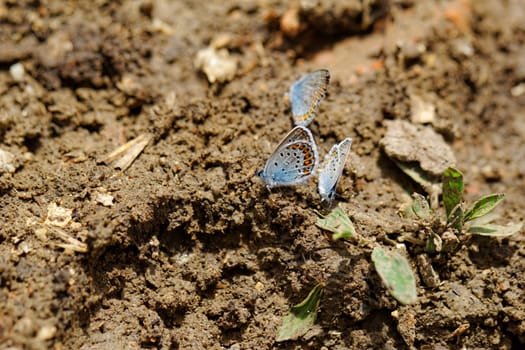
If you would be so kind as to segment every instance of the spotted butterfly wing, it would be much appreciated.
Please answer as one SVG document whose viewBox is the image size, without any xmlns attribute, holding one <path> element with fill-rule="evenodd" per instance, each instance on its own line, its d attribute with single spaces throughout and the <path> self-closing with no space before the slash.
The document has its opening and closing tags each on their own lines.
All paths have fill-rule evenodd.
<svg viewBox="0 0 525 350">
<path fill-rule="evenodd" d="M 347 138 L 332 147 L 326 156 L 320 168 L 318 177 L 318 190 L 323 200 L 330 201 L 334 199 L 336 191 L 336 187 L 344 169 L 345 164 L 352 142 L 352 138 Z"/>
<path fill-rule="evenodd" d="M 302 126 L 306 126 L 311 123 L 315 116 L 321 100 L 325 97 L 330 79 L 330 74 L 328 70 L 324 69 L 320 69 L 310 73 L 299 79 L 291 86 L 289 94 L 294 124 Z"/>
<path fill-rule="evenodd" d="M 288 133 L 270 157 L 267 162 L 264 168 L 259 174 L 262 179 L 268 188 L 280 186 L 288 186 L 304 184 L 311 175 L 315 173 L 319 158 L 316 145 L 312 133 L 306 128 L 301 126 L 297 126 Z"/>
</svg>

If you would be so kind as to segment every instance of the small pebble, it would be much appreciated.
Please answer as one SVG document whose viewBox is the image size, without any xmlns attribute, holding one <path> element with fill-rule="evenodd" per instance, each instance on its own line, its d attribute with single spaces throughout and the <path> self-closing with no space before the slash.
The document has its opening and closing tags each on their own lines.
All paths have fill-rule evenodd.
<svg viewBox="0 0 525 350">
<path fill-rule="evenodd" d="M 490 165 L 485 165 L 481 170 L 481 174 L 485 180 L 485 181 L 489 182 L 493 182 L 500 181 L 502 177 L 500 170 Z"/>
<path fill-rule="evenodd" d="M 11 153 L 7 151 L 0 149 L 0 174 L 5 173 L 3 172 L 13 173 L 16 171 L 15 167 L 13 164 L 14 159 L 14 155 Z"/>
<path fill-rule="evenodd" d="M 284 13 L 281 19 L 280 24 L 281 29 L 284 34 L 289 37 L 292 38 L 296 37 L 299 33 L 300 29 L 299 10 L 296 6 L 292 6 Z"/>
<path fill-rule="evenodd" d="M 95 200 L 97 203 L 107 207 L 112 207 L 114 204 L 114 197 L 109 194 L 105 193 L 103 193 L 98 192 L 95 196 Z"/>
<path fill-rule="evenodd" d="M 458 56 L 471 57 L 474 53 L 474 49 L 471 43 L 468 39 L 464 38 L 458 38 L 453 41 L 452 46 L 453 52 Z"/>
<path fill-rule="evenodd" d="M 517 97 L 523 95 L 525 92 L 525 83 L 521 83 L 511 88 L 511 94 L 513 97 Z"/>
<path fill-rule="evenodd" d="M 432 103 L 424 101 L 422 98 L 417 95 L 410 95 L 411 111 L 411 120 L 413 123 L 422 124 L 431 123 L 435 121 L 436 110 L 434 105 Z"/>
<path fill-rule="evenodd" d="M 212 47 L 204 48 L 198 52 L 194 63 L 196 68 L 202 71 L 206 76 L 209 82 L 212 83 L 216 82 L 223 83 L 232 80 L 236 73 L 237 69 L 237 61 L 232 57 L 230 55 L 227 49 L 223 49 L 217 50 Z"/>
<path fill-rule="evenodd" d="M 24 66 L 20 63 L 16 63 L 12 65 L 11 65 L 9 69 L 11 76 L 14 80 L 18 82 L 22 82 L 24 80 L 25 72 Z"/>
<path fill-rule="evenodd" d="M 57 329 L 55 326 L 48 325 L 46 326 L 41 327 L 37 334 L 37 339 L 42 340 L 47 340 L 51 339 L 55 336 Z"/>
<path fill-rule="evenodd" d="M 420 59 L 422 55 L 426 52 L 426 46 L 422 43 L 417 43 L 411 42 L 401 41 L 397 43 L 397 45 L 403 58 L 407 60 L 411 60 L 411 61 Z"/>
</svg>

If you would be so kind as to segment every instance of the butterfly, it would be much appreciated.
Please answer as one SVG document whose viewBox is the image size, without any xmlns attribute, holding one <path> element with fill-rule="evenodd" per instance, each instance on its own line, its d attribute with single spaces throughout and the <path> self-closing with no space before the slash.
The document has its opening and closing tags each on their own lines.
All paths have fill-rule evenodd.
<svg viewBox="0 0 525 350">
<path fill-rule="evenodd" d="M 312 134 L 310 130 L 302 126 L 297 126 L 288 133 L 280 143 L 267 161 L 264 169 L 257 173 L 268 188 L 280 186 L 289 186 L 301 184 L 305 184 L 310 176 L 315 173 L 319 161 L 319 157 L 316 144 Z"/>
<path fill-rule="evenodd" d="M 318 190 L 322 200 L 331 201 L 335 198 L 337 184 L 342 174 L 349 151 L 352 143 L 352 139 L 348 137 L 339 143 L 334 145 L 327 154 L 320 168 L 318 176 Z"/>
<path fill-rule="evenodd" d="M 314 118 L 321 100 L 325 97 L 330 79 L 330 74 L 328 70 L 324 69 L 320 69 L 306 75 L 294 82 L 290 89 L 289 94 L 290 99 L 294 125 L 306 126 L 310 124 Z"/>
</svg>

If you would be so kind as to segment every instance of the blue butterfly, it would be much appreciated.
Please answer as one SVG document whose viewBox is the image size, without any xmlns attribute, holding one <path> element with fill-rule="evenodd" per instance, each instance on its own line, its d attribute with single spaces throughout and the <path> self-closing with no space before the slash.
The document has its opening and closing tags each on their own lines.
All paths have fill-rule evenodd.
<svg viewBox="0 0 525 350">
<path fill-rule="evenodd" d="M 310 176 L 315 173 L 318 164 L 319 158 L 316 144 L 312 134 L 309 129 L 298 125 L 287 134 L 267 161 L 264 169 L 257 173 L 269 189 L 273 187 L 282 186 L 290 186 L 294 185 L 305 184 Z"/>
<path fill-rule="evenodd" d="M 324 69 L 320 69 L 306 75 L 295 82 L 291 87 L 289 93 L 294 124 L 302 126 L 306 126 L 310 124 L 314 118 L 321 100 L 325 97 L 330 79 L 330 74 L 328 70 Z"/>
<path fill-rule="evenodd" d="M 318 176 L 318 190 L 323 200 L 330 201 L 334 199 L 336 192 L 336 187 L 344 169 L 345 164 L 352 142 L 352 138 L 346 138 L 341 142 L 334 145 L 327 154 L 320 168 Z"/>
</svg>

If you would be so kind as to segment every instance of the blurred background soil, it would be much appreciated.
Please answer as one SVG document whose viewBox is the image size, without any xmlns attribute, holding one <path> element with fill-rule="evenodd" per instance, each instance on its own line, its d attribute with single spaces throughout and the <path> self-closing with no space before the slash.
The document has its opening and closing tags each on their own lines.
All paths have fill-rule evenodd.
<svg viewBox="0 0 525 350">
<path fill-rule="evenodd" d="M 352 218 L 361 237 L 380 242 L 413 232 L 414 227 L 398 213 L 412 191 L 422 192 L 380 149 L 388 120 L 414 120 L 423 105 L 427 124 L 444 136 L 455 154 L 457 167 L 466 174 L 466 202 L 492 192 L 506 192 L 507 198 L 499 211 L 505 223 L 525 220 L 525 2 L 490 0 L 412 1 L 408 0 L 250 1 L 4 1 L 0 2 L 0 306 L 0 347 L 6 349 L 95 349 L 148 348 L 181 349 L 396 349 L 523 348 L 525 344 L 525 234 L 521 232 L 505 239 L 474 238 L 454 255 L 432 261 L 442 284 L 429 289 L 417 275 L 418 303 L 402 307 L 387 293 L 370 262 L 370 251 L 348 242 L 332 242 L 315 226 L 316 210 L 327 212 L 317 193 L 314 179 L 308 186 L 268 191 L 255 174 L 293 123 L 285 95 L 293 81 L 312 69 L 329 68 L 332 78 L 328 93 L 312 126 L 322 156 L 337 140 L 353 137 L 352 153 L 338 188 L 341 206 Z M 326 284 L 316 327 L 298 340 L 281 343 L 274 342 L 282 317 L 319 282 Z M 109 154 L 136 137 L 145 147 L 126 170 L 118 169 Z M 417 272 L 417 262 L 408 242 L 410 261 Z"/>
</svg>

